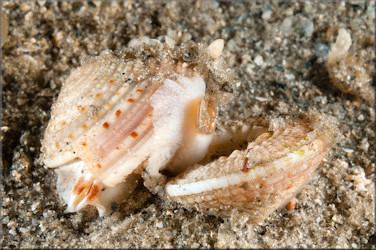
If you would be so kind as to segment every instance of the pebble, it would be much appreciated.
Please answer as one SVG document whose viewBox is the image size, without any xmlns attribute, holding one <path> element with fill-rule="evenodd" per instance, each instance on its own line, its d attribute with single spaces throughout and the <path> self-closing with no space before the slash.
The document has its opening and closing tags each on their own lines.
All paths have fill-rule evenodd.
<svg viewBox="0 0 376 250">
<path fill-rule="evenodd" d="M 194 248 L 199 248 L 200 246 L 201 245 L 197 243 L 193 243 L 191 247 Z"/>
<path fill-rule="evenodd" d="M 355 151 L 353 149 L 345 148 L 341 149 L 347 153 L 352 153 Z"/>
<path fill-rule="evenodd" d="M 17 234 L 16 230 L 13 228 L 9 230 L 8 229 L 8 233 L 14 236 L 18 235 Z"/>
<path fill-rule="evenodd" d="M 25 13 L 29 11 L 30 9 L 31 11 L 31 6 L 27 3 L 22 3 L 20 7 L 21 11 Z"/>
<path fill-rule="evenodd" d="M 284 77 L 287 79 L 285 80 L 290 80 L 291 81 L 295 79 L 295 75 L 294 74 L 286 73 L 288 74 L 284 74 Z"/>
<path fill-rule="evenodd" d="M 292 17 L 289 17 L 285 18 L 281 25 L 279 29 L 282 33 L 286 33 L 287 34 L 291 32 L 291 30 L 293 23 L 293 19 Z"/>
<path fill-rule="evenodd" d="M 60 32 L 55 33 L 53 36 L 57 46 L 60 47 L 62 43 L 64 38 L 65 38 L 65 35 L 63 31 L 58 31 Z"/>
<path fill-rule="evenodd" d="M 261 55 L 257 55 L 254 60 L 254 63 L 258 66 L 263 66 L 264 65 L 264 61 L 262 56 Z"/>
<path fill-rule="evenodd" d="M 161 221 L 157 221 L 159 222 L 155 222 L 157 223 L 155 224 L 157 228 L 163 228 L 163 222 Z"/>
<path fill-rule="evenodd" d="M 36 202 L 34 203 L 33 203 L 32 207 L 31 205 L 31 210 L 34 211 L 40 206 L 40 202 Z"/>
<path fill-rule="evenodd" d="M 314 31 L 314 23 L 311 21 L 305 18 L 304 18 L 297 23 L 299 23 L 298 28 L 300 29 L 299 31 L 306 37 L 311 37 Z"/>
<path fill-rule="evenodd" d="M 242 57 L 242 64 L 246 64 L 251 60 L 251 56 L 248 54 L 244 54 Z"/>
<path fill-rule="evenodd" d="M 214 60 L 218 59 L 220 56 L 224 47 L 224 40 L 222 39 L 217 39 L 210 44 L 207 49 L 209 56 Z"/>
<path fill-rule="evenodd" d="M 263 20 L 268 20 L 272 17 L 270 16 L 274 13 L 270 10 L 267 10 L 263 12 L 262 17 Z"/>
<path fill-rule="evenodd" d="M 327 55 L 329 51 L 329 49 L 330 49 L 328 45 L 324 44 L 320 44 L 322 43 L 315 45 L 315 55 L 318 57 L 323 57 Z"/>
<path fill-rule="evenodd" d="M 334 222 L 339 224 L 340 222 L 341 224 L 342 219 L 340 215 L 335 215 L 332 217 L 332 221 L 334 221 Z"/>
<path fill-rule="evenodd" d="M 368 141 L 368 138 L 363 138 L 361 142 L 359 147 L 362 151 L 367 152 L 368 150 L 370 145 Z"/>
</svg>

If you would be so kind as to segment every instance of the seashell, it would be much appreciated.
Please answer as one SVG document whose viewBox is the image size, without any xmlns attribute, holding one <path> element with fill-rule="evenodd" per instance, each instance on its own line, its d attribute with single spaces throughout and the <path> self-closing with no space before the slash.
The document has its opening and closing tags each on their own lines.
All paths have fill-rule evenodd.
<svg viewBox="0 0 376 250">
<path fill-rule="evenodd" d="M 246 120 L 216 121 L 216 107 L 228 101 L 228 93 L 223 91 L 221 86 L 234 81 L 220 57 L 223 47 L 223 40 L 217 40 L 207 47 L 191 43 L 177 47 L 171 38 L 166 38 L 166 43 L 144 37 L 139 40 L 133 40 L 125 51 L 104 54 L 89 60 L 71 73 L 64 84 L 57 100 L 52 107 L 51 119 L 46 129 L 42 144 L 43 160 L 46 167 L 55 168 L 58 175 L 57 190 L 68 205 L 68 211 L 75 212 L 89 205 L 95 206 L 101 216 L 108 214 L 112 203 L 127 199 L 142 176 L 145 186 L 153 192 L 199 210 L 218 215 L 226 215 L 231 208 L 250 212 L 256 222 L 261 221 L 296 194 L 325 156 L 328 148 L 332 147 L 338 134 L 334 120 L 323 115 L 313 114 L 292 118 L 251 118 Z M 168 175 L 175 177 L 166 184 Z"/>
<path fill-rule="evenodd" d="M 327 154 L 327 149 L 334 145 L 338 132 L 335 120 L 318 114 L 309 114 L 297 118 L 259 119 L 255 118 L 239 121 L 234 130 L 234 123 L 222 124 L 223 128 L 230 127 L 220 136 L 226 139 L 217 139 L 217 143 L 213 143 L 217 154 L 222 155 L 231 152 L 228 157 L 222 157 L 205 165 L 197 165 L 192 169 L 176 177 L 166 184 L 166 193 L 174 200 L 187 206 L 216 215 L 228 215 L 230 210 L 235 208 L 250 214 L 250 221 L 254 223 L 260 223 L 271 213 L 291 200 L 302 188 Z M 249 141 L 245 149 L 239 150 L 244 141 Z M 228 138 L 235 138 L 230 144 Z"/>
<path fill-rule="evenodd" d="M 231 80 L 222 65 L 210 66 L 217 63 L 211 59 L 205 47 L 190 43 L 181 48 L 168 46 L 150 38 L 150 44 L 144 37 L 140 42 L 132 41 L 132 45 L 122 53 L 102 55 L 88 62 L 71 73 L 66 81 L 56 102 L 52 108 L 51 119 L 47 127 L 42 144 L 43 160 L 46 166 L 53 168 L 59 167 L 58 174 L 58 190 L 68 204 L 68 211 L 77 211 L 89 204 L 96 206 L 101 215 L 108 213 L 109 202 L 104 202 L 103 191 L 117 193 L 119 189 L 127 190 L 135 185 L 130 180 L 126 186 L 123 182 L 131 174 L 140 173 L 144 168 L 155 183 L 163 182 L 165 178 L 159 173 L 164 167 L 176 174 L 184 171 L 186 167 L 201 160 L 205 155 L 215 127 L 216 106 L 213 100 L 220 100 L 219 85 L 211 79 L 226 81 Z M 150 184 L 148 188 L 152 188 L 158 184 Z"/>
</svg>

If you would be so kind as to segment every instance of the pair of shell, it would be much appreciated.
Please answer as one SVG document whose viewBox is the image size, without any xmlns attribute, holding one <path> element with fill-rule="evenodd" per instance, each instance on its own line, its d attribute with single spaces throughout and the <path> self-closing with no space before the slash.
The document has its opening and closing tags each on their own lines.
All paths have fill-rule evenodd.
<svg viewBox="0 0 376 250">
<path fill-rule="evenodd" d="M 297 193 L 325 156 L 327 151 L 335 142 L 336 133 L 335 121 L 319 114 L 302 115 L 294 118 L 255 118 L 233 121 L 216 121 L 216 107 L 228 98 L 228 93 L 221 91 L 222 86 L 233 80 L 220 57 L 223 47 L 223 40 L 216 40 L 207 47 L 191 43 L 176 47 L 170 38 L 166 37 L 165 44 L 155 40 L 134 40 L 126 50 L 120 53 L 105 54 L 93 59 L 71 73 L 65 83 L 57 100 L 52 109 L 51 119 L 47 127 L 42 144 L 43 159 L 46 166 L 58 169 L 58 191 L 68 205 L 68 211 L 77 211 L 88 205 L 96 206 L 100 215 L 109 214 L 111 203 L 125 199 L 136 185 L 139 176 L 143 177 L 145 185 L 153 192 L 199 210 L 218 215 L 225 215 L 231 208 L 250 212 L 253 222 L 260 222 Z M 167 182 L 166 172 L 176 177 Z"/>
</svg>

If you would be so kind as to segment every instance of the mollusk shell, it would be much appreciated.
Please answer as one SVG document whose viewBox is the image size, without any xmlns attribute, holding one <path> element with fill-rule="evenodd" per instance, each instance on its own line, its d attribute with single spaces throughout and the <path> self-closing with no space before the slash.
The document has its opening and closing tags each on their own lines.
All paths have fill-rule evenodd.
<svg viewBox="0 0 376 250">
<path fill-rule="evenodd" d="M 338 132 L 335 122 L 332 118 L 316 114 L 311 114 L 300 118 L 290 119 L 282 118 L 265 120 L 261 118 L 239 121 L 235 129 L 230 127 L 227 131 L 238 131 L 238 138 L 234 144 L 241 142 L 240 136 L 247 137 L 256 135 L 257 139 L 249 143 L 246 149 L 233 151 L 227 158 L 223 156 L 216 160 L 205 165 L 198 165 L 193 169 L 184 173 L 168 182 L 166 186 L 166 192 L 174 200 L 187 206 L 216 215 L 227 215 L 232 208 L 249 213 L 251 222 L 256 223 L 262 222 L 269 214 L 286 203 L 298 193 L 327 154 L 326 150 L 334 145 Z M 228 149 L 235 147 L 227 142 L 223 146 Z M 227 123 L 226 126 L 234 127 L 234 123 Z M 265 127 L 269 122 L 269 130 Z M 231 133 L 226 137 L 232 137 Z M 219 142 L 217 148 L 221 147 Z"/>
<path fill-rule="evenodd" d="M 51 119 L 47 127 L 42 145 L 45 166 L 58 167 L 60 190 L 68 204 L 68 211 L 76 211 L 89 204 L 96 206 L 102 215 L 108 210 L 101 202 L 101 192 L 113 188 L 114 192 L 118 193 L 117 185 L 122 185 L 123 180 L 133 173 L 138 174 L 145 168 L 153 179 L 163 179 L 159 171 L 165 167 L 177 169 L 176 173 L 184 171 L 184 167 L 199 161 L 204 157 L 214 129 L 216 116 L 214 97 L 220 97 L 218 84 L 214 84 L 212 78 L 228 80 L 224 69 L 206 51 L 204 47 L 193 44 L 180 48 L 171 48 L 153 39 L 150 44 L 140 44 L 133 46 L 118 54 L 106 54 L 93 59 L 71 73 L 65 83 L 57 100 L 52 109 Z M 209 66 L 215 64 L 215 70 Z M 151 190 L 154 186 L 148 186 Z M 210 92 L 211 96 L 205 93 Z"/>
</svg>

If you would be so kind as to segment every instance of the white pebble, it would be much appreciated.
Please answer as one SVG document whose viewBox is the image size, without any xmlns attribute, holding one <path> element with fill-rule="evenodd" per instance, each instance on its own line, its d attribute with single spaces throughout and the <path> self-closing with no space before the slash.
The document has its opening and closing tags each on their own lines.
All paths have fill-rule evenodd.
<svg viewBox="0 0 376 250">
<path fill-rule="evenodd" d="M 263 12 L 262 17 L 263 20 L 269 20 L 270 19 L 273 12 L 271 10 L 267 10 Z"/>
<path fill-rule="evenodd" d="M 264 65 L 264 61 L 262 56 L 261 55 L 257 55 L 254 60 L 254 63 L 258 66 L 263 66 Z"/>
<path fill-rule="evenodd" d="M 351 37 L 349 32 L 345 29 L 341 29 L 338 31 L 338 35 L 334 44 L 332 44 L 329 54 L 329 58 L 331 57 L 336 58 L 345 55 L 349 49 L 352 43 Z"/>
<path fill-rule="evenodd" d="M 168 46 L 168 47 L 173 48 L 175 45 L 175 41 L 171 38 L 167 36 L 165 36 L 165 41 Z"/>
<path fill-rule="evenodd" d="M 220 56 L 224 47 L 224 40 L 222 39 L 217 39 L 210 44 L 207 49 L 209 56 L 214 60 L 218 59 Z"/>
<path fill-rule="evenodd" d="M 159 221 L 155 224 L 157 228 L 163 228 L 163 222 L 161 221 Z"/>
</svg>

